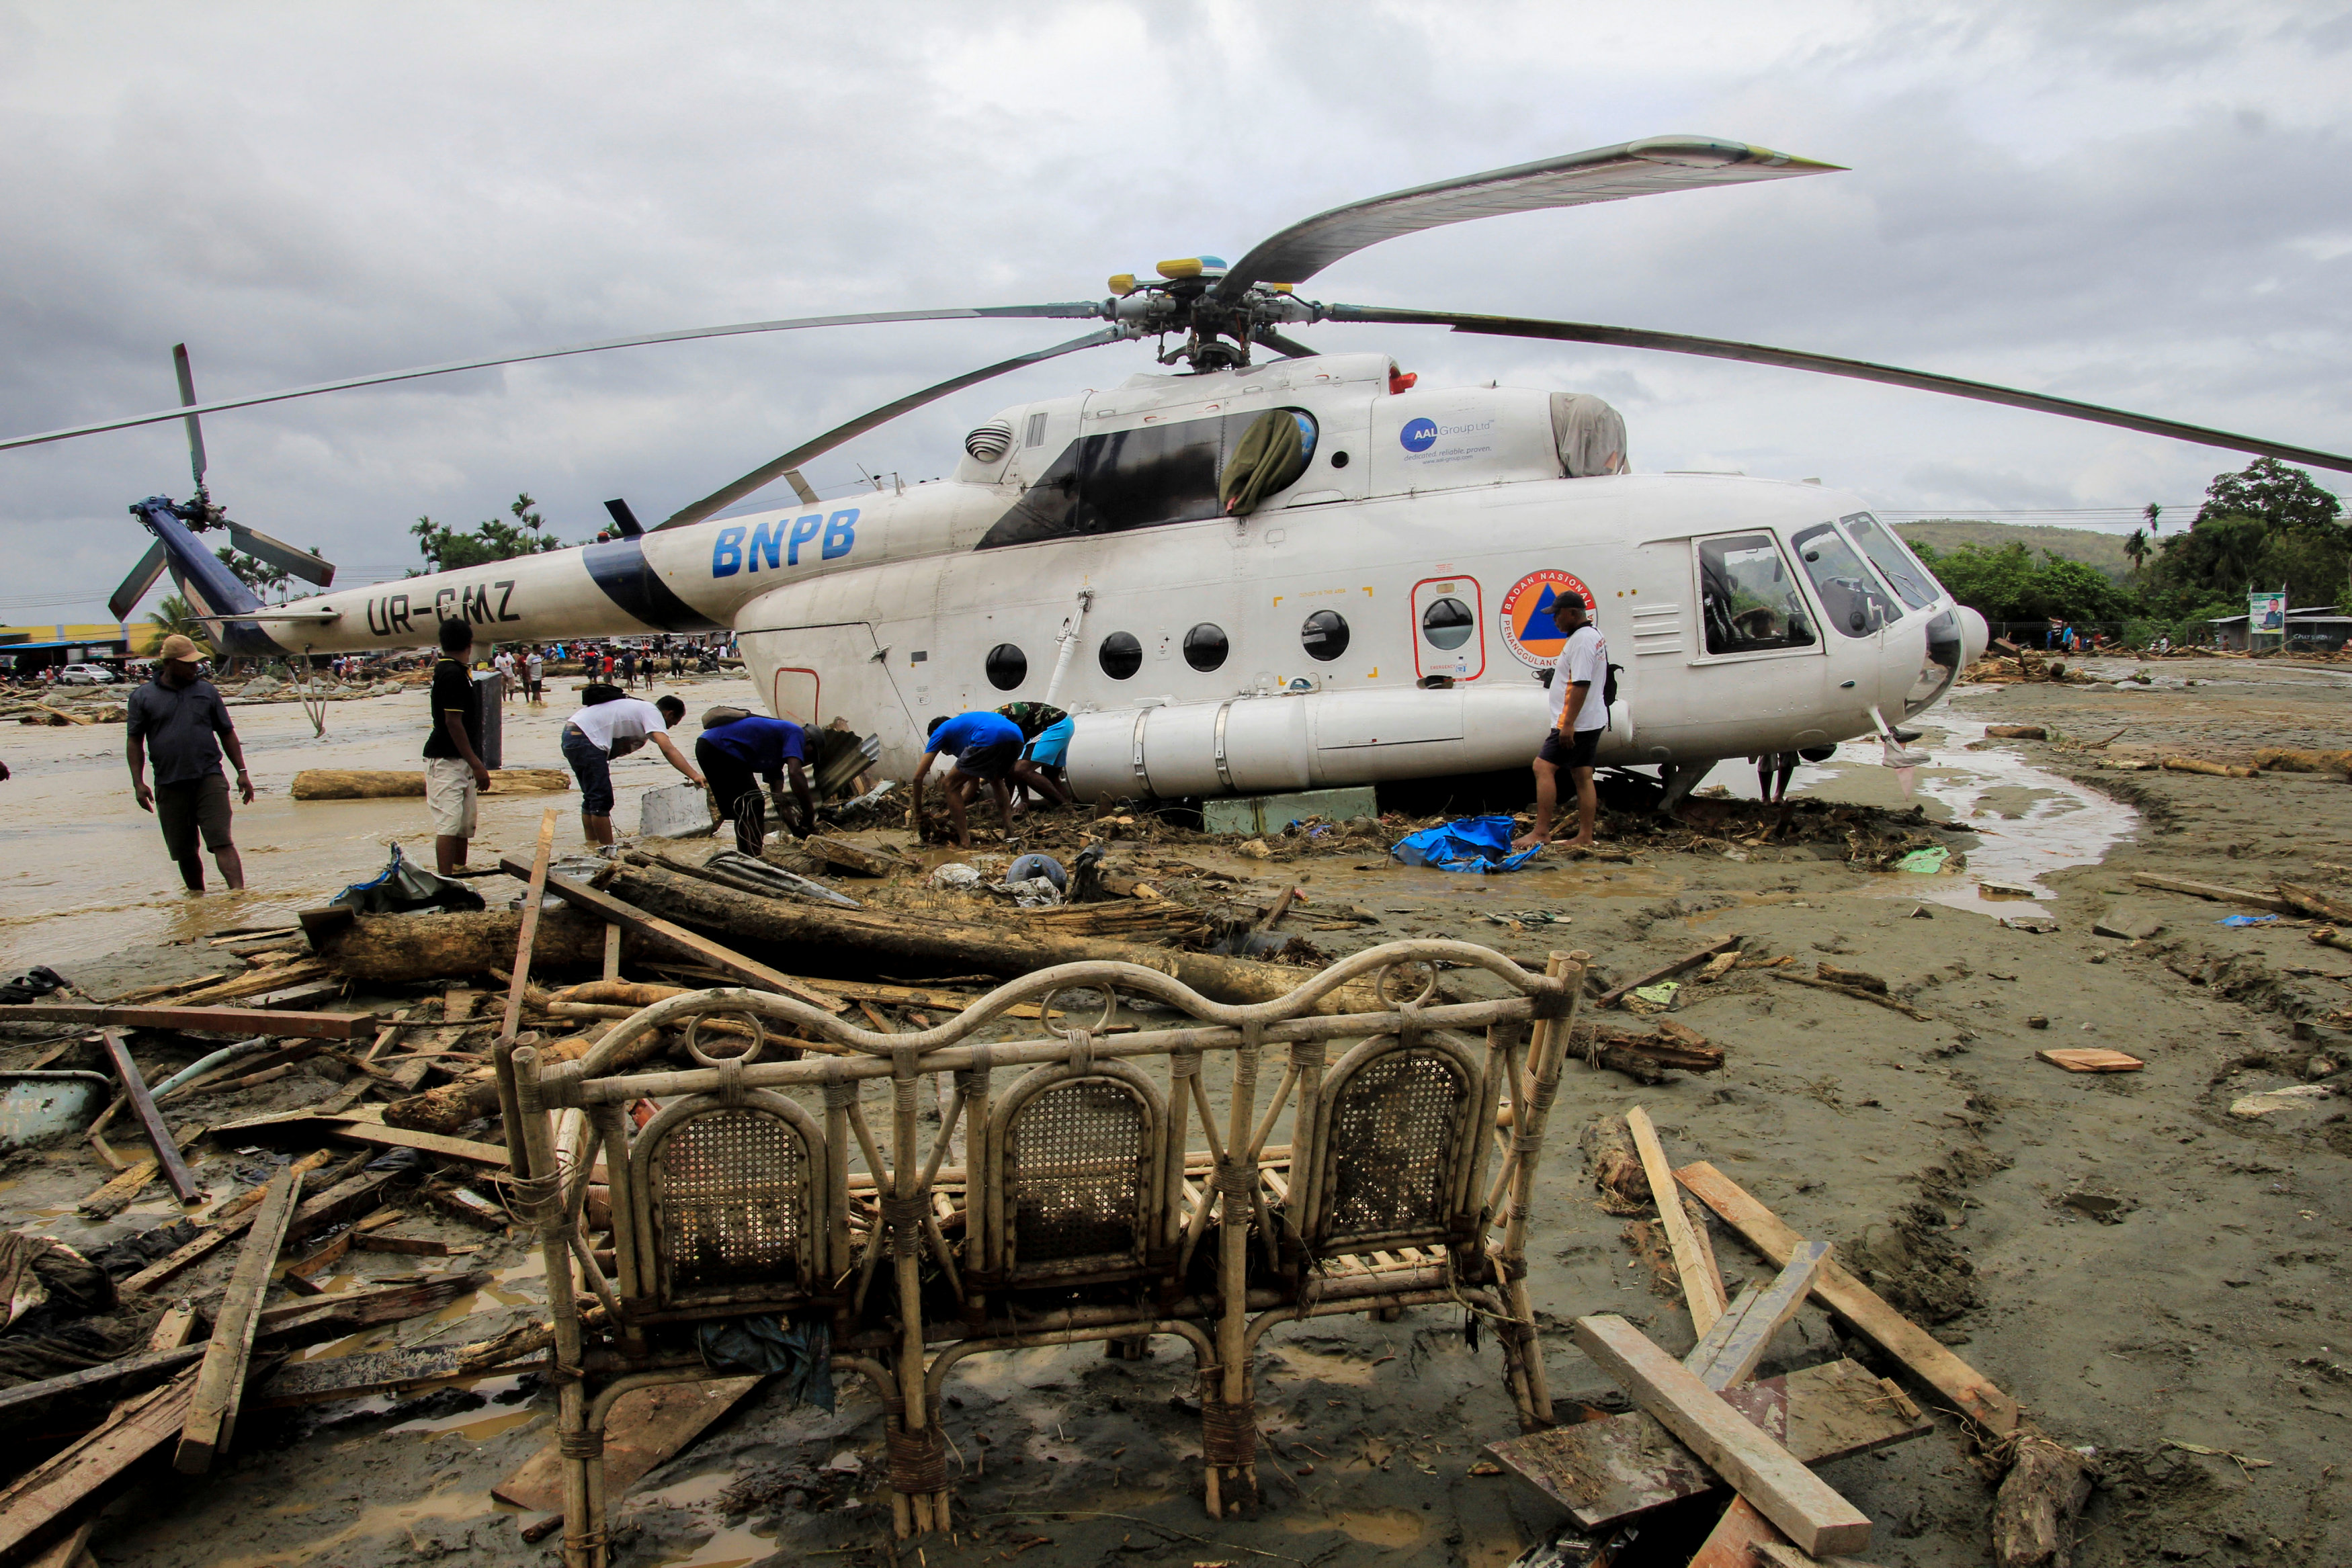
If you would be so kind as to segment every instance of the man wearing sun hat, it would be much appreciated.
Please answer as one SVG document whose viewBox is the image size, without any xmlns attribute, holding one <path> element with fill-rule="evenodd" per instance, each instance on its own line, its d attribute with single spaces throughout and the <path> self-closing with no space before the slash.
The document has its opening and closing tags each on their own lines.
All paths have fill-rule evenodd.
<svg viewBox="0 0 2352 1568">
<path fill-rule="evenodd" d="M 202 650 L 188 637 L 173 633 L 163 641 L 152 681 L 133 690 L 128 700 L 126 756 L 138 804 L 156 816 L 168 849 L 191 893 L 205 891 L 200 847 L 211 852 L 227 888 L 237 892 L 245 886 L 241 860 L 232 840 L 229 787 L 220 769 L 223 749 L 234 765 L 242 801 L 252 803 L 255 794 L 236 733 L 216 689 L 199 675 Z M 152 790 L 144 775 L 152 757 L 155 776 Z"/>
</svg>

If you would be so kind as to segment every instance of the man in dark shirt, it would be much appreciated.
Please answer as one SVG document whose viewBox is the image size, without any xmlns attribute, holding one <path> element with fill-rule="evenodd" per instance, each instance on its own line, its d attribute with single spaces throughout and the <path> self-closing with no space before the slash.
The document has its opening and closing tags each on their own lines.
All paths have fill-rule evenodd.
<svg viewBox="0 0 2352 1568">
<path fill-rule="evenodd" d="M 489 774 L 478 753 L 482 729 L 481 697 L 467 664 L 474 640 L 470 623 L 463 619 L 443 620 L 438 632 L 442 656 L 435 667 L 431 689 L 432 727 L 424 744 L 428 806 L 435 831 L 437 867 L 445 876 L 466 865 L 468 841 L 478 826 L 478 794 L 489 786 Z"/>
<path fill-rule="evenodd" d="M 241 859 L 233 843 L 228 785 L 220 769 L 223 747 L 233 763 L 243 802 L 250 804 L 256 797 L 237 736 L 215 688 L 199 676 L 200 650 L 189 638 L 175 633 L 163 640 L 152 681 L 133 690 L 128 703 L 126 755 L 138 805 L 156 816 L 168 849 L 191 893 L 205 891 L 199 843 L 213 855 L 227 888 L 236 892 L 245 887 Z M 151 752 L 156 772 L 152 790 L 144 775 Z"/>
<path fill-rule="evenodd" d="M 803 727 L 792 721 L 721 708 L 708 712 L 694 753 L 722 817 L 733 822 L 740 851 L 757 857 L 765 841 L 765 815 L 756 779 L 766 779 L 781 822 L 794 821 L 783 805 L 782 788 L 787 768 L 801 832 L 814 831 L 815 804 L 804 768 L 805 739 Z"/>
</svg>

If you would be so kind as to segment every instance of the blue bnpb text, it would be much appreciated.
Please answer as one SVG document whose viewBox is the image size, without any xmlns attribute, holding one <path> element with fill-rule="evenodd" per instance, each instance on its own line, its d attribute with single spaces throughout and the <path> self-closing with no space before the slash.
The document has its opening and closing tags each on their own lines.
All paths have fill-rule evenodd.
<svg viewBox="0 0 2352 1568">
<path fill-rule="evenodd" d="M 860 511 L 850 507 L 831 515 L 809 514 L 790 520 L 779 517 L 746 528 L 740 526 L 724 528 L 715 538 L 711 570 L 714 578 L 724 578 L 746 570 L 757 573 L 762 567 L 798 566 L 803 545 L 818 542 L 821 559 L 831 560 L 849 554 L 855 544 L 855 526 Z"/>
</svg>

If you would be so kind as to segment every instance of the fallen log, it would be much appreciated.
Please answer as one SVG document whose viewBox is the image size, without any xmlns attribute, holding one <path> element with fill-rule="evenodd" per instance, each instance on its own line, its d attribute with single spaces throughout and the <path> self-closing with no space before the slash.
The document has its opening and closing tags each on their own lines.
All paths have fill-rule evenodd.
<svg viewBox="0 0 2352 1568">
<path fill-rule="evenodd" d="M 2255 756 L 2255 766 L 2268 770 L 2342 775 L 2352 774 L 2352 750 L 2340 749 L 2315 751 L 2273 747 L 2258 750 Z"/>
<path fill-rule="evenodd" d="M 1669 1069 L 1699 1073 L 1719 1071 L 1725 1062 L 1724 1051 L 1680 1025 L 1671 1031 L 1664 1027 L 1650 1033 L 1637 1033 L 1602 1026 L 1579 1023 L 1571 1033 L 1571 1049 L 1580 1052 L 1589 1066 L 1620 1071 L 1645 1084 L 1661 1083 Z"/>
<path fill-rule="evenodd" d="M 1615 1006 L 1627 995 L 1637 989 L 1654 984 L 1705 963 L 1725 952 L 1736 950 L 1742 939 L 1738 934 L 1726 936 L 1691 954 L 1648 972 L 1611 989 L 1597 999 L 1597 1007 L 1605 1009 Z"/>
<path fill-rule="evenodd" d="M 425 792 L 425 775 L 420 771 L 315 768 L 297 773 L 289 792 L 297 800 L 423 798 Z M 514 768 L 491 770 L 489 793 L 507 795 L 568 791 L 573 787 L 571 774 L 563 769 Z"/>
<path fill-rule="evenodd" d="M 1772 975 L 1774 978 L 1819 989 L 1831 991 L 1872 1002 L 1919 1021 L 1933 1021 L 1931 1015 L 1882 993 L 1854 986 L 1841 984 L 1812 977 L 1779 971 Z"/>
<path fill-rule="evenodd" d="M 609 891 L 652 915 L 734 940 L 795 948 L 826 950 L 865 967 L 879 963 L 1015 977 L 1064 963 L 1107 960 L 1129 963 L 1166 974 L 1211 999 L 1232 1004 L 1256 1003 L 1284 996 L 1311 977 L 1289 967 L 1113 940 L 1048 934 L 1025 922 L 968 922 L 875 908 L 852 910 L 768 899 L 685 878 L 651 866 L 624 865 Z M 1383 1011 L 1370 979 L 1349 984 L 1323 998 L 1319 1010 L 1334 1013 Z"/>
<path fill-rule="evenodd" d="M 2352 936 L 2333 929 L 2315 929 L 2309 933 L 2310 939 L 2316 944 L 2352 953 Z"/>
<path fill-rule="evenodd" d="M 1889 993 L 1889 986 L 1885 979 L 1869 972 L 1846 968 L 1824 961 L 1817 963 L 1817 978 L 1840 986 L 1871 991 L 1883 995 Z"/>
<path fill-rule="evenodd" d="M 488 910 L 468 913 L 358 915 L 313 931 L 312 943 L 339 973 L 354 979 L 395 983 L 439 980 L 496 969 L 510 972 L 522 923 L 520 911 Z M 593 968 L 603 964 L 605 922 L 572 909 L 548 909 L 541 914 L 533 946 L 533 964 L 538 967 L 572 966 Z M 657 950 L 646 938 L 625 933 L 623 956 L 643 958 Z"/>
<path fill-rule="evenodd" d="M 382 1118 L 387 1127 L 446 1135 L 499 1110 L 499 1091 L 495 1071 L 487 1070 L 386 1104 Z M 604 1032 L 601 1030 L 540 1047 L 541 1064 L 572 1061 L 585 1053 Z M 638 1065 L 663 1053 L 667 1042 L 659 1030 L 642 1035 L 619 1059 L 627 1066 Z"/>
<path fill-rule="evenodd" d="M 2241 766 L 2217 763 L 2179 756 L 2166 756 L 2159 760 L 2163 770 L 2227 778 L 2252 778 L 2258 776 L 2258 769 Z"/>
<path fill-rule="evenodd" d="M 354 1040 L 373 1034 L 379 1021 L 369 1013 L 280 1012 L 236 1007 L 160 1007 L 48 1003 L 30 1003 L 0 1007 L 0 1023 L 38 1023 L 173 1030 L 190 1033 Z"/>
</svg>

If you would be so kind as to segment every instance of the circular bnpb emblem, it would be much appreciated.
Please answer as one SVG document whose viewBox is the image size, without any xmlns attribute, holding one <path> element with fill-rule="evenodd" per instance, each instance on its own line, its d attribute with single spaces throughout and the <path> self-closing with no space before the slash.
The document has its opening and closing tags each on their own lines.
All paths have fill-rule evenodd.
<svg viewBox="0 0 2352 1568">
<path fill-rule="evenodd" d="M 1502 598 L 1498 612 L 1502 638 L 1513 655 L 1525 664 L 1538 669 L 1554 664 L 1564 647 L 1569 633 L 1556 617 L 1564 601 L 1571 599 L 1580 601 L 1589 615 L 1597 611 L 1597 601 L 1590 589 L 1570 572 L 1548 569 L 1530 572 L 1517 581 Z"/>
<path fill-rule="evenodd" d="M 1414 453 L 1424 452 L 1433 445 L 1437 438 L 1438 428 L 1434 421 L 1426 417 L 1417 417 L 1404 424 L 1400 433 L 1400 443 L 1405 450 Z"/>
</svg>

